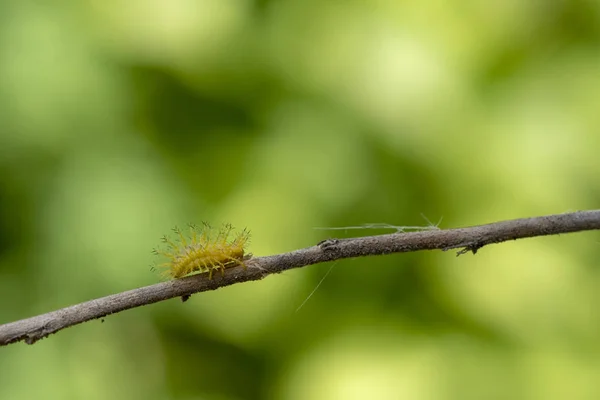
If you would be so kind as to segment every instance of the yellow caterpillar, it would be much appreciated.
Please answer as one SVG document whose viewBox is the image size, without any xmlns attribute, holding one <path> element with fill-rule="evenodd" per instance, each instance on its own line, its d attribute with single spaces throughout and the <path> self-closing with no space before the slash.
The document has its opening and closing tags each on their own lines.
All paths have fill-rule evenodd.
<svg viewBox="0 0 600 400">
<path fill-rule="evenodd" d="M 246 229 L 235 235 L 231 235 L 234 229 L 231 224 L 224 224 L 217 232 L 207 223 L 203 223 L 201 227 L 194 225 L 189 225 L 189 234 L 185 235 L 178 227 L 172 229 L 176 235 L 175 240 L 165 236 L 161 239 L 167 248 L 166 250 L 154 249 L 153 253 L 167 258 L 169 260 L 159 266 L 165 268 L 164 275 L 175 279 L 183 277 L 193 273 L 203 273 L 208 272 L 211 280 L 214 271 L 219 270 L 223 275 L 225 269 L 240 265 L 246 267 L 245 261 L 252 255 L 245 255 L 245 248 L 249 242 L 250 234 Z"/>
</svg>

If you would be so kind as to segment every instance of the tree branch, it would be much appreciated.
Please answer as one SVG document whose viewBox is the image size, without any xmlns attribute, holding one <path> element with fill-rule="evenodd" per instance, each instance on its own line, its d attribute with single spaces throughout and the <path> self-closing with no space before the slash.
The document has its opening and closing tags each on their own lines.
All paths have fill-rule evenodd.
<svg viewBox="0 0 600 400">
<path fill-rule="evenodd" d="M 461 249 L 457 255 L 469 252 L 475 253 L 485 245 L 524 238 L 600 229 L 600 210 L 585 211 L 506 221 L 465 228 L 399 233 L 343 239 L 330 239 L 322 241 L 318 245 L 282 254 L 252 258 L 246 262 L 247 268 L 240 266 L 226 270 L 224 276 L 217 274 L 210 281 L 205 273 L 127 291 L 78 304 L 55 311 L 15 322 L 0 325 L 0 346 L 20 341 L 30 344 L 68 327 L 129 309 L 181 296 L 184 301 L 192 294 L 215 289 L 237 283 L 262 279 L 269 275 L 304 266 L 347 258 L 424 250 L 438 249 L 442 250 Z"/>
</svg>

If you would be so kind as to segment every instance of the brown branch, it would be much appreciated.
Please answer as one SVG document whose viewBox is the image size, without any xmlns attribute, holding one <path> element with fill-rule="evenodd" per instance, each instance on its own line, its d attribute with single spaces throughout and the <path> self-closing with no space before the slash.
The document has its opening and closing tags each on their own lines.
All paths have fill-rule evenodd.
<svg viewBox="0 0 600 400">
<path fill-rule="evenodd" d="M 241 282 L 259 280 L 271 274 L 279 273 L 294 268 L 346 258 L 435 249 L 445 250 L 461 248 L 458 255 L 468 252 L 475 253 L 485 245 L 523 238 L 600 229 L 600 209 L 555 215 L 513 220 L 465 228 L 400 233 L 343 239 L 330 239 L 322 241 L 318 245 L 282 254 L 253 258 L 247 261 L 248 268 L 238 267 L 227 269 L 223 277 L 217 274 L 210 281 L 205 274 L 195 275 L 132 290 L 89 301 L 37 316 L 14 322 L 0 325 L 0 346 L 20 341 L 31 344 L 60 330 L 80 323 L 129 309 L 181 296 L 184 301 L 192 294 L 215 289 Z"/>
</svg>

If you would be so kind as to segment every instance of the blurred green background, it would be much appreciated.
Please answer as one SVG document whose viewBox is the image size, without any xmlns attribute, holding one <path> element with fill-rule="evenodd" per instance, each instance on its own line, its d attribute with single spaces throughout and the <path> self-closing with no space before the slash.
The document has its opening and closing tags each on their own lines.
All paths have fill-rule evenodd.
<svg viewBox="0 0 600 400">
<path fill-rule="evenodd" d="M 0 323 L 21 319 L 94 298 L 158 282 L 151 250 L 174 225 L 229 222 L 252 231 L 251 253 L 267 255 L 309 246 L 329 237 L 385 233 L 390 231 L 331 231 L 314 229 L 375 223 L 428 225 L 426 218 L 444 228 L 473 225 L 505 219 L 597 208 L 600 203 L 600 3 L 596 1 L 453 1 L 176 0 L 40 1 L 3 0 L 0 6 Z M 62 331 L 30 347 L 20 343 L 0 349 L 0 398 L 5 399 L 520 399 L 600 399 L 600 268 L 600 241 L 597 232 L 516 241 L 484 248 L 479 254 L 456 257 L 454 252 L 427 252 L 339 261 L 312 297 L 297 311 L 332 265 L 317 265 L 191 297 L 184 305 L 177 299 L 135 309 Z"/>
</svg>

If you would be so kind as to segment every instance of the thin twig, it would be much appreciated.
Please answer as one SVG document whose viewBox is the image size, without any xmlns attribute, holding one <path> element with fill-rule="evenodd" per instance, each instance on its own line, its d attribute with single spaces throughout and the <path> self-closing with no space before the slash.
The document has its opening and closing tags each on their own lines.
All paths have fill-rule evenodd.
<svg viewBox="0 0 600 400">
<path fill-rule="evenodd" d="M 217 274 L 210 281 L 205 274 L 195 275 L 132 290 L 89 301 L 37 316 L 14 322 L 0 325 L 0 346 L 20 341 L 30 344 L 68 327 L 129 309 L 177 297 L 187 298 L 195 293 L 211 290 L 241 282 L 259 280 L 269 275 L 308 265 L 342 259 L 355 257 L 438 249 L 442 250 L 461 249 L 457 255 L 469 252 L 475 253 L 485 245 L 523 238 L 600 229 L 600 210 L 585 211 L 506 221 L 466 228 L 400 233 L 344 239 L 327 239 L 314 246 L 282 254 L 253 258 L 246 262 L 248 268 L 238 267 L 227 269 L 223 277 Z"/>
</svg>

